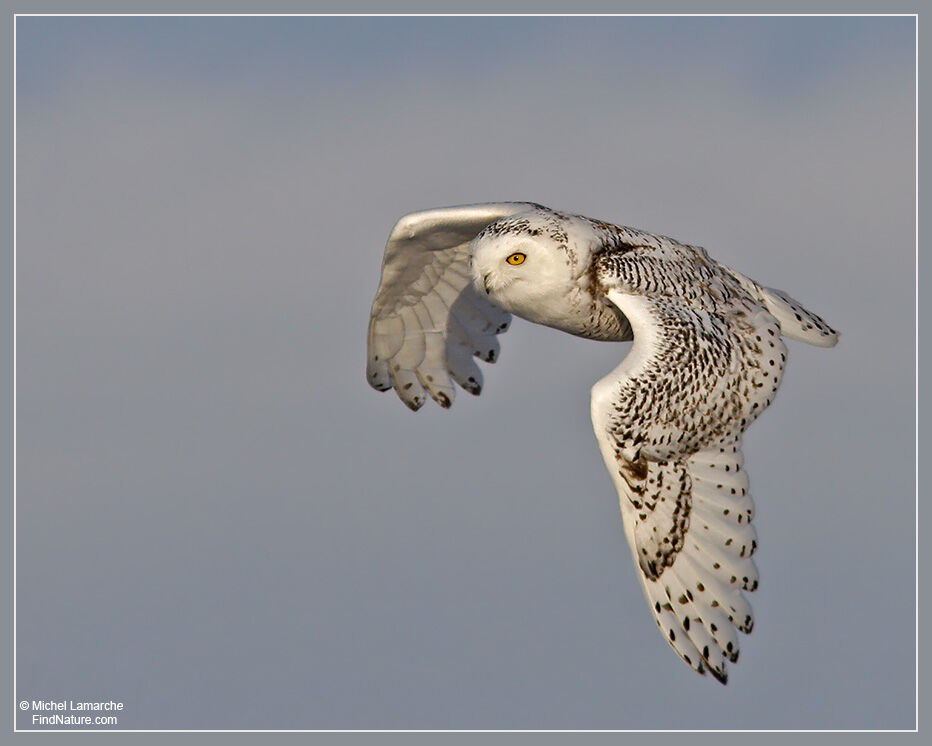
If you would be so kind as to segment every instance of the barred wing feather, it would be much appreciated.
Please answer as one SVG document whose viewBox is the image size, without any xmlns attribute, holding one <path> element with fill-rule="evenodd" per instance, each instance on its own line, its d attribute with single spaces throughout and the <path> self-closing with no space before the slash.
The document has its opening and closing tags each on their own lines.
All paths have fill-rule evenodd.
<svg viewBox="0 0 932 746">
<path fill-rule="evenodd" d="M 417 212 L 402 217 L 393 228 L 385 250 L 381 280 L 372 308 L 368 336 L 367 381 L 379 391 L 394 388 L 403 402 L 415 412 L 423 405 L 426 393 L 443 407 L 451 406 L 455 393 L 454 381 L 470 393 L 477 394 L 481 391 L 483 376 L 473 356 L 492 362 L 498 357 L 499 347 L 496 335 L 507 329 L 512 317 L 473 289 L 468 261 L 470 242 L 483 228 L 496 221 L 531 208 L 533 204 L 514 202 L 470 205 Z"/>
</svg>

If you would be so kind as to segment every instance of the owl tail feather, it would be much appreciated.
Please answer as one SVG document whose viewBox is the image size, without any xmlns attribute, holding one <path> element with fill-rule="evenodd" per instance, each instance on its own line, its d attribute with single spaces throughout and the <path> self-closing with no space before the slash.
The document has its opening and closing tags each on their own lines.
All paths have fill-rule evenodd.
<svg viewBox="0 0 932 746">
<path fill-rule="evenodd" d="M 779 289 L 761 287 L 762 299 L 769 311 L 778 321 L 784 336 L 821 347 L 832 347 L 837 344 L 840 334 L 826 323 L 822 318 L 806 309 L 797 301 Z"/>
<path fill-rule="evenodd" d="M 828 325 L 822 318 L 808 310 L 799 302 L 781 290 L 762 286 L 741 274 L 722 265 L 724 269 L 732 273 L 747 290 L 766 306 L 767 310 L 776 318 L 780 325 L 782 335 L 820 347 L 832 347 L 837 344 L 840 333 Z"/>
</svg>

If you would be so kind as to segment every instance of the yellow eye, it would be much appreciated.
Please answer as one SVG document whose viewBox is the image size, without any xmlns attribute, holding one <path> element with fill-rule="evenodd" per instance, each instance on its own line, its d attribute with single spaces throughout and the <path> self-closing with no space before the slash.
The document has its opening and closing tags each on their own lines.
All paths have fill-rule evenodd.
<svg viewBox="0 0 932 746">
<path fill-rule="evenodd" d="M 527 256 L 523 253 L 517 252 L 508 256 L 506 260 L 510 265 L 516 266 L 522 264 L 525 260 Z"/>
</svg>

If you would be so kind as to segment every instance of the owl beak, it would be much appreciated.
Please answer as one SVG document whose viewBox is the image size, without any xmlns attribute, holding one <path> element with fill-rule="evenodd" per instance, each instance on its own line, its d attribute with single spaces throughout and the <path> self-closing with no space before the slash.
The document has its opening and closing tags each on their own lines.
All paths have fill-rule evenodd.
<svg viewBox="0 0 932 746">
<path fill-rule="evenodd" d="M 483 281 L 484 288 L 487 294 L 490 294 L 491 290 L 490 281 L 490 272 L 484 276 Z"/>
</svg>

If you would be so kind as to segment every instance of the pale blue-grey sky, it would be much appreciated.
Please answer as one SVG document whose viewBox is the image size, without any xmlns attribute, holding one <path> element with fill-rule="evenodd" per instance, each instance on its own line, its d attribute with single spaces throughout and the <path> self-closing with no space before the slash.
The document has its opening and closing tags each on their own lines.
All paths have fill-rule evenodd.
<svg viewBox="0 0 932 746">
<path fill-rule="evenodd" d="M 914 725 L 914 20 L 909 18 L 240 18 L 34 18 L 17 19 L 18 183 L 18 699 L 123 699 L 122 726 L 136 728 L 906 728 Z M 805 302 L 844 334 L 832 351 L 790 342 L 790 362 L 777 401 L 747 435 L 745 452 L 758 512 L 760 589 L 751 596 L 758 620 L 726 689 L 685 669 L 657 633 L 636 581 L 617 506 L 588 422 L 588 388 L 619 361 L 628 346 L 588 342 L 518 321 L 502 340 L 502 355 L 478 400 L 461 393 L 450 412 L 429 405 L 416 415 L 364 383 L 365 330 L 385 239 L 401 213 L 434 206 L 506 199 L 530 200 L 702 244 L 718 259 Z"/>
</svg>

